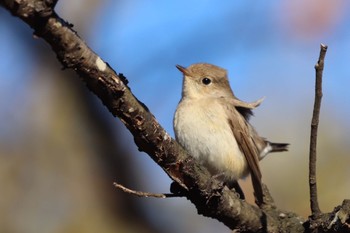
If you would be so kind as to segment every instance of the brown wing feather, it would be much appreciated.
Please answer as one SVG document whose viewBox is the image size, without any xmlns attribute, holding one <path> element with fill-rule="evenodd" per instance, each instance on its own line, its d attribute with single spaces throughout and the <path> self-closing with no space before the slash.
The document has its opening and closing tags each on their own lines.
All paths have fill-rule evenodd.
<svg viewBox="0 0 350 233">
<path fill-rule="evenodd" d="M 259 152 L 256 144 L 249 128 L 248 124 L 242 116 L 235 110 L 231 110 L 230 116 L 231 116 L 228 120 L 232 131 L 237 141 L 238 145 L 240 149 L 244 155 L 248 164 L 250 171 L 256 199 L 259 203 L 263 203 L 263 193 L 261 181 L 261 174 L 259 166 Z"/>
</svg>

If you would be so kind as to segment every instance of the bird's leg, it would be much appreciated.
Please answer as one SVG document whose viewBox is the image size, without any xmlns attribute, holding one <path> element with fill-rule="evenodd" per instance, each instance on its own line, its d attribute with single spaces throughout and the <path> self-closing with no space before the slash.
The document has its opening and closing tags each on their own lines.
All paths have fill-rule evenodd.
<svg viewBox="0 0 350 233">
<path fill-rule="evenodd" d="M 244 200 L 245 198 L 244 194 L 238 182 L 236 181 L 231 181 L 223 183 L 230 189 L 234 189 L 237 193 L 238 194 L 240 199 Z"/>
<path fill-rule="evenodd" d="M 243 200 L 245 199 L 245 196 L 240 186 L 237 181 L 224 181 L 224 183 L 223 184 L 227 186 L 230 190 L 234 189 L 238 195 L 239 198 Z M 225 173 L 224 172 L 216 174 L 211 177 L 212 183 L 213 181 L 214 180 L 225 180 Z"/>
</svg>

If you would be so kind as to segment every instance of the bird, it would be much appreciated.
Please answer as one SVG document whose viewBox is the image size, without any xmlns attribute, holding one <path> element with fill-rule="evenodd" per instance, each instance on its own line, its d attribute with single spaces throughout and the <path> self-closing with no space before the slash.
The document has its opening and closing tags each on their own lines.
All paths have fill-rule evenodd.
<svg viewBox="0 0 350 233">
<path fill-rule="evenodd" d="M 218 66 L 207 63 L 195 63 L 186 68 L 176 64 L 177 69 L 182 72 L 183 76 L 182 91 L 182 97 L 176 109 L 173 122 L 175 137 L 178 143 L 193 157 L 209 170 L 210 174 L 215 177 L 221 177 L 224 183 L 229 184 L 235 184 L 231 187 L 238 187 L 238 192 L 242 194 L 244 200 L 244 195 L 237 182 L 240 179 L 245 178 L 250 173 L 254 190 L 255 199 L 257 204 L 263 204 L 262 174 L 258 162 L 271 152 L 280 152 L 288 150 L 289 143 L 273 143 L 260 136 L 249 122 L 250 118 L 253 114 L 252 110 L 260 105 L 264 98 L 251 103 L 243 102 L 235 96 L 230 86 L 226 70 Z"/>
</svg>

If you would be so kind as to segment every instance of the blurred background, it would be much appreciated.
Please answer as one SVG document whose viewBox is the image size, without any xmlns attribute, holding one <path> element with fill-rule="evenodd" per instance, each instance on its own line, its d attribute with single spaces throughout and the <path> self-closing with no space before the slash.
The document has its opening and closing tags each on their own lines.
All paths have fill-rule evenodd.
<svg viewBox="0 0 350 233">
<path fill-rule="evenodd" d="M 278 207 L 295 212 L 305 217 L 309 216 L 308 169 L 308 156 L 310 125 L 314 96 L 314 66 L 318 58 L 320 42 L 328 45 L 323 84 L 324 93 L 321 111 L 318 144 L 318 185 L 320 206 L 323 211 L 330 211 L 350 195 L 349 143 L 350 125 L 350 72 L 349 68 L 350 56 L 350 4 L 347 0 L 243 1 L 164 1 L 122 0 L 118 1 L 60 0 L 56 8 L 59 15 L 71 23 L 88 45 L 116 70 L 127 77 L 132 91 L 154 114 L 161 124 L 173 137 L 172 118 L 181 94 L 181 75 L 174 65 L 188 66 L 197 62 L 208 62 L 227 68 L 234 93 L 243 101 L 253 101 L 266 95 L 264 103 L 256 110 L 252 123 L 260 134 L 273 141 L 291 143 L 290 152 L 270 155 L 261 162 L 264 183 L 268 185 Z M 184 198 L 165 199 L 137 198 L 115 189 L 111 183 L 116 181 L 136 190 L 155 192 L 168 192 L 171 181 L 166 175 L 146 154 L 138 152 L 132 137 L 119 120 L 113 117 L 72 71 L 64 70 L 47 44 L 40 39 L 35 39 L 30 28 L 17 18 L 12 17 L 5 9 L 0 8 L 0 151 L 0 231 L 13 233 L 50 232 L 60 233 L 81 232 L 194 232 L 231 232 L 224 225 L 215 220 L 198 215 L 194 206 Z M 250 178 L 242 182 L 246 195 L 251 198 Z"/>
</svg>

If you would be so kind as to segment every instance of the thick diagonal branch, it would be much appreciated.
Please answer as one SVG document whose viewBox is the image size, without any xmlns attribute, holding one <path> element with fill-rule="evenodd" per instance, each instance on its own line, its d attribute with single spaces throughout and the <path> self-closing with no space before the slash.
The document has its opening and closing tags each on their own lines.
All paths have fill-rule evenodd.
<svg viewBox="0 0 350 233">
<path fill-rule="evenodd" d="M 144 151 L 175 181 L 179 184 L 188 199 L 194 203 L 201 214 L 215 218 L 232 228 L 240 228 L 249 231 L 258 231 L 268 224 L 260 219 L 264 216 L 272 226 L 277 227 L 278 224 L 256 207 L 248 204 L 237 197 L 235 192 L 226 189 L 218 182 L 210 182 L 210 176 L 207 170 L 203 168 L 187 154 L 177 142 L 168 135 L 145 106 L 132 94 L 123 75 L 117 74 L 112 68 L 90 49 L 71 27 L 69 23 L 60 18 L 51 7 L 53 3 L 43 0 L 13 0 L 0 1 L 1 5 L 8 9 L 14 15 L 19 17 L 33 28 L 36 36 L 43 39 L 49 44 L 64 68 L 70 68 L 76 71 L 91 91 L 97 95 L 112 114 L 120 119 L 134 136 L 134 140 L 140 151 Z"/>
</svg>

